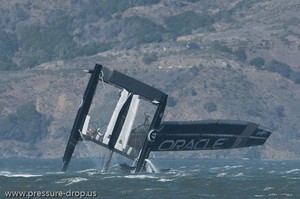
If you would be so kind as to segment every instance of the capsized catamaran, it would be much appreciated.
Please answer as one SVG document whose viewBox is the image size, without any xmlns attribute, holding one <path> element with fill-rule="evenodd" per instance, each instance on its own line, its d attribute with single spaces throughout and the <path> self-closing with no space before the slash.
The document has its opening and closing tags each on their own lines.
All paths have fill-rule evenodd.
<svg viewBox="0 0 300 199">
<path fill-rule="evenodd" d="M 115 70 L 96 64 L 93 70 L 86 71 L 91 74 L 91 76 L 84 94 L 82 102 L 78 110 L 64 154 L 62 171 L 66 171 L 68 167 L 76 145 L 79 141 L 88 140 L 108 149 L 110 153 L 103 170 L 105 172 L 109 169 L 110 163 L 114 152 L 133 160 L 133 165 L 120 164 L 123 169 L 137 173 L 145 170 L 145 166 L 150 153 L 154 151 L 183 151 L 229 149 L 255 146 L 264 144 L 271 134 L 270 130 L 255 123 L 243 121 L 231 120 L 213 120 L 191 121 L 162 121 L 163 116 L 167 102 L 167 94 L 140 81 Z M 97 119 L 91 112 L 91 107 L 99 82 L 110 85 L 114 89 L 118 89 L 118 96 L 111 93 L 101 94 L 107 98 L 104 104 L 114 100 L 114 110 L 109 117 L 103 117 L 101 114 L 105 112 L 105 106 L 98 108 L 100 114 Z M 103 119 L 101 124 L 93 125 L 94 121 Z M 108 90 L 103 86 L 101 90 Z"/>
</svg>

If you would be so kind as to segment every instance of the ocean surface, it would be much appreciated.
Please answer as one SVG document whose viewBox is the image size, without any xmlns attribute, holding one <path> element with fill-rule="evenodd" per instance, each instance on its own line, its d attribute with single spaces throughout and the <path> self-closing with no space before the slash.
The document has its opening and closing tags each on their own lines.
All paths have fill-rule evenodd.
<svg viewBox="0 0 300 199">
<path fill-rule="evenodd" d="M 101 173 L 94 161 L 86 159 L 72 159 L 68 172 L 64 173 L 59 172 L 63 161 L 59 159 L 44 160 L 40 159 L 0 159 L 0 198 L 110 198 L 114 199 L 123 198 L 168 198 L 172 199 L 211 198 L 300 198 L 300 161 L 271 161 L 249 160 L 193 160 L 189 159 L 179 160 L 152 159 L 151 161 L 157 169 L 169 168 L 171 169 L 164 172 L 154 173 L 129 174 L 120 173 L 116 166 L 108 173 Z"/>
</svg>

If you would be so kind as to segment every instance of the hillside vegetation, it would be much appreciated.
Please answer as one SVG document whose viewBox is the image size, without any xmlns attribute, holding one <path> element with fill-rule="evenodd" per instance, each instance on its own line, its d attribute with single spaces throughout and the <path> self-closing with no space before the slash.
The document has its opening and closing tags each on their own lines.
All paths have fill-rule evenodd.
<svg viewBox="0 0 300 199">
<path fill-rule="evenodd" d="M 42 1 L 16 0 L 6 1 L 2 0 L 0 6 L 0 151 L 2 157 L 22 156 L 27 157 L 62 157 L 74 118 L 89 76 L 81 71 L 85 69 L 92 69 L 96 62 L 125 73 L 156 87 L 169 94 L 169 98 L 164 120 L 236 119 L 256 122 L 273 130 L 273 134 L 264 146 L 247 149 L 209 152 L 181 153 L 180 157 L 220 158 L 300 159 L 300 152 L 300 107 L 300 22 L 299 17 L 300 5 L 297 0 L 284 1 L 278 0 L 222 0 L 218 1 L 202 0 L 173 1 L 169 0 L 130 0 L 114 1 L 106 0 L 96 1 L 88 0 Z"/>
</svg>

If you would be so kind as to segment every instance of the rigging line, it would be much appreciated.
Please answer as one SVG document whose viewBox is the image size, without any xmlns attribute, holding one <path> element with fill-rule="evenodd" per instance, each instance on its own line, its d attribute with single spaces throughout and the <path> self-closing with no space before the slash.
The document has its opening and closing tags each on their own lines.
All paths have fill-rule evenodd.
<svg viewBox="0 0 300 199">
<path fill-rule="evenodd" d="M 89 113 L 88 113 L 91 117 L 89 124 L 89 126 L 92 126 L 95 131 L 98 128 L 102 129 L 102 127 L 106 124 L 104 120 L 104 122 L 100 120 L 96 119 L 93 119 L 97 117 L 95 116 L 100 115 L 97 113 L 101 111 L 100 110 L 96 108 L 95 110 L 89 111 Z"/>
<path fill-rule="evenodd" d="M 104 107 L 103 108 L 99 107 L 94 109 L 93 113 L 91 115 L 93 119 L 96 115 L 100 116 L 103 116 L 103 118 L 109 118 L 111 114 L 111 111 L 115 109 L 114 108 L 117 102 L 117 101 L 113 100 L 111 101 L 107 101 L 110 103 L 102 103 Z M 103 120 L 99 119 L 101 120 L 96 122 L 101 124 L 97 125 L 101 128 L 109 123 L 108 122 L 108 121 Z M 117 90 L 113 89 L 111 93 L 115 96 L 117 96 L 113 98 L 116 99 L 120 92 L 120 90 Z M 103 98 L 105 91 L 104 93 L 99 92 L 99 90 L 97 90 L 98 92 L 98 97 L 101 97 L 102 100 L 104 100 L 104 96 Z M 107 110 L 105 111 L 103 113 L 103 110 Z M 95 104 L 95 102 L 92 103 Z M 99 120 L 98 118 L 97 120 Z M 94 120 L 93 122 L 95 122 Z"/>
<path fill-rule="evenodd" d="M 117 95 L 118 97 L 116 101 L 109 103 L 104 103 L 105 106 L 111 110 L 114 110 L 117 104 L 118 104 L 118 100 L 119 100 L 121 96 L 122 90 L 118 89 L 117 91 L 115 90 L 113 90 L 114 95 Z M 128 95 L 126 99 L 119 104 L 122 104 L 123 105 L 127 100 L 132 93 L 128 93 Z M 124 90 L 128 91 L 126 89 L 122 89 Z"/>
<path fill-rule="evenodd" d="M 106 88 L 105 83 L 103 78 L 104 76 L 104 74 L 102 70 L 100 71 L 101 73 L 99 76 L 99 80 L 102 82 L 102 86 L 105 91 Z M 112 104 L 110 107 L 109 104 L 105 103 L 103 104 L 109 109 L 107 110 L 112 110 Z M 101 127 L 105 125 L 103 124 L 102 124 Z M 99 95 L 103 95 L 103 93 L 102 93 Z M 100 109 L 99 111 L 101 111 Z M 95 112 L 94 114 L 96 114 Z"/>
<path fill-rule="evenodd" d="M 83 133 L 79 130 L 81 138 L 82 138 L 82 145 L 80 141 L 78 144 L 86 148 L 88 150 L 80 150 L 79 156 L 80 155 L 86 157 L 93 158 L 94 161 L 97 161 L 98 165 L 101 167 L 101 171 L 104 167 L 106 158 L 108 157 L 108 153 L 105 149 L 105 148 L 100 147 L 100 152 L 99 150 L 95 150 L 95 148 L 88 142 L 86 140 L 82 134 Z M 99 158 L 99 160 L 98 160 L 94 158 Z"/>
<path fill-rule="evenodd" d="M 125 89 L 123 89 L 122 92 L 123 93 L 119 92 L 119 98 L 115 106 L 116 106 L 114 111 L 119 110 L 118 113 L 119 112 L 116 118 L 115 119 L 116 119 L 115 123 L 118 122 L 120 116 L 122 116 L 120 110 L 121 112 L 123 108 L 129 99 L 132 95 L 132 93 L 130 93 Z M 121 133 L 115 132 L 115 127 L 119 124 L 114 124 L 114 128 L 113 126 L 112 131 L 109 130 L 111 130 L 109 127 L 106 131 L 104 136 L 105 138 L 106 134 L 109 140 L 107 145 L 111 148 L 110 145 L 113 144 L 113 146 L 111 147 L 115 148 L 116 144 L 116 143 L 111 142 L 111 138 L 108 137 L 110 136 L 114 136 L 113 133 L 117 133 L 118 136 L 115 141 L 113 140 L 115 142 L 117 141 L 120 135 L 119 134 Z M 107 172 L 109 168 L 112 159 L 113 153 L 113 149 L 111 149 L 110 152 L 108 159 L 102 171 L 105 172 Z M 113 112 L 112 119 L 114 119 L 114 114 L 117 112 Z M 127 114 L 127 112 L 125 116 L 122 117 L 126 117 Z M 122 99 L 123 97 L 127 99 L 123 99 Z M 124 101 L 118 101 L 121 100 L 122 100 Z M 122 125 L 123 127 L 123 124 Z"/>
</svg>

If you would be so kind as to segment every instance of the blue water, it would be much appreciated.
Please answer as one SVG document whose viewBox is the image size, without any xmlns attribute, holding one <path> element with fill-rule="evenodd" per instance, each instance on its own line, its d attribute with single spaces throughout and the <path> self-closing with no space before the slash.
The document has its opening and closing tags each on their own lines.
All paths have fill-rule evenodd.
<svg viewBox="0 0 300 199">
<path fill-rule="evenodd" d="M 89 160 L 79 159 L 73 159 L 67 173 L 60 173 L 61 159 L 48 160 L 34 159 L 0 159 L 0 198 L 7 198 L 8 191 L 17 192 L 22 192 L 27 195 L 21 198 L 136 198 L 176 198 L 180 199 L 195 198 L 300 198 L 300 161 L 269 161 L 247 160 L 175 160 L 152 159 L 152 163 L 159 168 L 172 168 L 168 171 L 159 173 L 122 174 L 115 169 L 108 173 L 104 174 L 99 172 L 94 162 Z M 59 191 L 64 197 L 57 195 L 50 194 L 58 194 Z M 82 197 L 85 193 L 86 197 Z"/>
</svg>

